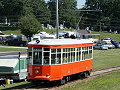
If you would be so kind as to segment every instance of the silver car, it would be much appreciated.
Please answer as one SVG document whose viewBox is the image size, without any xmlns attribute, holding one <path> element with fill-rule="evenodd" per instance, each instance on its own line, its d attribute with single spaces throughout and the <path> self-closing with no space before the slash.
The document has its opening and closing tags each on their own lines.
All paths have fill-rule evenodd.
<svg viewBox="0 0 120 90">
<path fill-rule="evenodd" d="M 110 49 L 114 49 L 115 47 L 116 46 L 111 43 L 105 43 L 106 46 Z"/>
<path fill-rule="evenodd" d="M 98 43 L 92 47 L 95 49 L 106 50 L 108 49 L 108 46 L 105 45 L 107 44 L 102 43 Z"/>
</svg>

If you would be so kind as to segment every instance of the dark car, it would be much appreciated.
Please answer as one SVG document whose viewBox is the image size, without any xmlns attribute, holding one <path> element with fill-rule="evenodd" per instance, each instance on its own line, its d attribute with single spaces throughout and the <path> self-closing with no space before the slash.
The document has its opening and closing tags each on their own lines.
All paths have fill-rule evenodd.
<svg viewBox="0 0 120 90">
<path fill-rule="evenodd" d="M 120 48 L 120 43 L 115 41 L 116 40 L 111 40 L 111 42 L 115 47 L 116 48 Z"/>
<path fill-rule="evenodd" d="M 10 40 L 6 40 L 4 44 L 7 45 L 8 45 L 21 46 L 26 46 L 27 45 L 27 41 L 23 41 L 20 39 L 12 39 Z"/>
</svg>

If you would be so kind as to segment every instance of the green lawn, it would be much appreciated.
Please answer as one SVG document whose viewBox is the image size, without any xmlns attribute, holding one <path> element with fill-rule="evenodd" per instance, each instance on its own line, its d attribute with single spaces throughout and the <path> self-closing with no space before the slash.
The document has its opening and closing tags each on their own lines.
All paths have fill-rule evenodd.
<svg viewBox="0 0 120 90">
<path fill-rule="evenodd" d="M 0 25 L 0 31 L 1 31 L 5 34 L 13 34 L 20 35 L 21 33 L 21 32 L 18 27 L 12 26 L 8 26 Z"/>
<path fill-rule="evenodd" d="M 107 74 L 103 75 L 93 78 L 80 82 L 70 86 L 66 88 L 61 89 L 64 90 L 120 90 L 120 72 L 114 72 Z"/>
<path fill-rule="evenodd" d="M 80 83 L 75 83 L 67 87 L 60 89 L 63 90 L 120 90 L 120 71 L 116 72 L 114 72 L 102 75 L 95 77 L 89 77 L 89 79 L 79 82 Z M 27 82 L 19 82 L 21 83 L 16 83 L 8 85 L 7 85 L 4 87 L 0 86 L 0 90 L 4 89 L 7 90 L 20 89 L 22 90 L 29 86 L 31 86 L 31 83 Z"/>
<path fill-rule="evenodd" d="M 120 49 L 110 49 L 108 50 L 94 50 L 94 54 L 93 57 L 94 55 L 93 66 L 93 70 L 107 68 L 115 66 L 120 66 Z"/>
<path fill-rule="evenodd" d="M 91 32 L 95 34 L 100 34 L 100 37 L 101 39 L 106 38 L 112 38 L 112 39 L 117 41 L 120 42 L 120 34 L 109 33 L 101 32 Z M 98 37 L 98 36 L 97 35 L 97 37 Z"/>
<path fill-rule="evenodd" d="M 26 49 L 16 48 L 6 48 L 0 47 L 0 52 L 4 52 L 15 51 L 26 51 Z"/>
<path fill-rule="evenodd" d="M 5 34 L 10 34 L 21 35 L 21 31 L 19 30 L 8 30 L 6 31 L 1 31 Z"/>
<path fill-rule="evenodd" d="M 63 89 L 64 90 L 98 90 L 96 89 L 103 90 L 119 90 L 120 88 L 120 72 L 115 72 L 105 75 L 100 76 L 92 79 L 93 80 L 84 81 L 77 84 L 73 85 L 70 87 Z M 119 66 L 120 64 L 120 49 L 111 49 L 107 50 L 94 50 L 94 55 L 93 66 L 93 70 L 107 68 L 114 66 Z M 5 89 L 21 89 L 25 88 L 31 84 L 28 82 L 19 82 L 21 83 L 16 83 L 12 85 L 6 85 Z M 5 88 L 1 86 L 0 89 L 1 89 Z M 0 49 L 1 51 L 1 47 Z"/>
</svg>

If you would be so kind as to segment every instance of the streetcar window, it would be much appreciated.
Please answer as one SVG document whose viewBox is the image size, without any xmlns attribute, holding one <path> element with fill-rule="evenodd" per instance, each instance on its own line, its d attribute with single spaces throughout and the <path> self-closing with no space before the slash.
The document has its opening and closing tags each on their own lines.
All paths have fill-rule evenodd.
<svg viewBox="0 0 120 90">
<path fill-rule="evenodd" d="M 56 54 L 51 54 L 51 64 L 55 64 L 56 58 Z"/>
<path fill-rule="evenodd" d="M 42 63 L 42 48 L 36 47 L 33 48 L 33 64 L 37 64 L 41 65 Z M 32 57 L 32 52 L 29 52 L 28 54 L 30 57 L 29 58 Z M 32 58 L 31 58 L 31 59 L 32 59 Z"/>
<path fill-rule="evenodd" d="M 48 66 L 49 62 L 49 52 L 44 52 L 43 55 L 43 64 L 47 64 Z"/>
<path fill-rule="evenodd" d="M 80 61 L 81 59 L 81 48 L 77 48 L 76 51 L 76 61 Z"/>
<path fill-rule="evenodd" d="M 71 62 L 71 56 L 70 52 L 68 52 L 68 57 L 67 55 L 68 59 L 68 63 Z M 69 50 L 69 48 L 67 49 Z"/>
<path fill-rule="evenodd" d="M 61 49 L 51 49 L 51 64 L 61 64 Z"/>
<path fill-rule="evenodd" d="M 44 51 L 50 51 L 50 49 L 48 48 L 44 48 Z"/>
<path fill-rule="evenodd" d="M 61 53 L 61 49 L 57 49 L 57 53 Z"/>
<path fill-rule="evenodd" d="M 51 64 L 55 64 L 56 62 L 56 49 L 51 49 Z"/>
<path fill-rule="evenodd" d="M 51 53 L 56 53 L 56 49 L 51 49 Z"/>
<path fill-rule="evenodd" d="M 90 47 L 82 47 L 82 60 L 84 60 L 92 58 L 92 46 Z"/>
<path fill-rule="evenodd" d="M 42 51 L 42 48 L 36 47 L 32 48 L 35 50 L 32 51 Z"/>
<path fill-rule="evenodd" d="M 42 64 L 42 53 L 40 52 L 35 51 L 34 53 L 33 51 L 33 64 Z"/>
<path fill-rule="evenodd" d="M 85 47 L 82 47 L 82 60 L 85 60 Z"/>
<path fill-rule="evenodd" d="M 57 53 L 57 57 L 56 64 L 61 64 L 61 53 Z"/>
<path fill-rule="evenodd" d="M 89 47 L 89 58 L 92 58 L 92 47 L 93 46 Z"/>
<path fill-rule="evenodd" d="M 67 63 L 67 59 L 68 60 L 66 56 L 68 55 L 65 53 L 63 53 L 63 56 L 62 63 Z"/>
</svg>

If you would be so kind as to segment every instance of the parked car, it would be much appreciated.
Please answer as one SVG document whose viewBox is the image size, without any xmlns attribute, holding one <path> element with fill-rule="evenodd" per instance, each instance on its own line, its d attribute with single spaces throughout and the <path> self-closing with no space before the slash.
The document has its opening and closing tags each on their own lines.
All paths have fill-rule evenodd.
<svg viewBox="0 0 120 90">
<path fill-rule="evenodd" d="M 11 36 L 9 35 L 0 35 L 0 44 L 4 44 L 6 40 L 11 39 Z"/>
<path fill-rule="evenodd" d="M 113 39 L 109 38 L 104 38 L 102 41 L 102 43 L 111 43 L 111 40 Z"/>
<path fill-rule="evenodd" d="M 118 42 L 119 44 L 119 49 L 120 47 L 120 42 Z"/>
<path fill-rule="evenodd" d="M 10 45 L 21 46 L 26 46 L 27 45 L 27 41 L 23 41 L 20 39 L 9 39 L 11 40 L 6 40 L 4 44 L 6 45 Z"/>
<path fill-rule="evenodd" d="M 120 42 L 116 42 L 115 40 L 111 40 L 111 42 L 115 47 L 116 48 L 120 48 Z"/>
<path fill-rule="evenodd" d="M 104 43 L 108 48 L 109 49 L 114 49 L 115 47 L 111 42 L 109 43 Z"/>
<path fill-rule="evenodd" d="M 105 45 L 107 44 L 102 43 L 98 43 L 92 47 L 95 49 L 107 50 L 108 48 L 109 47 Z"/>
</svg>

